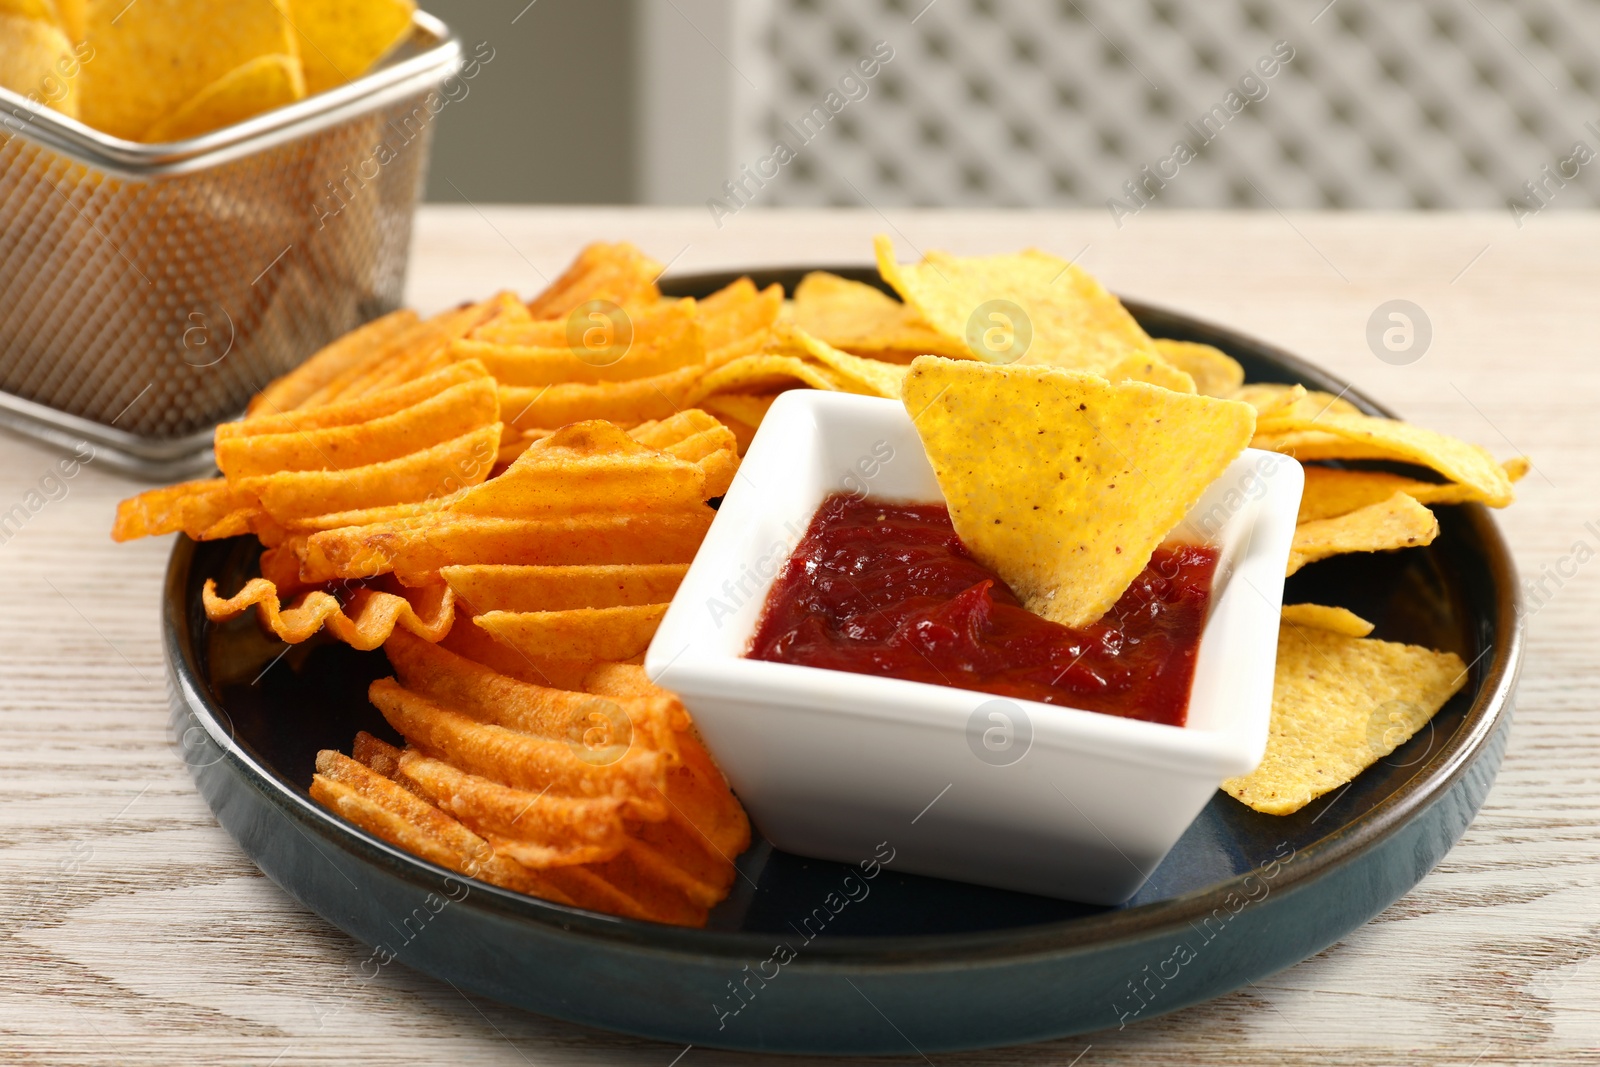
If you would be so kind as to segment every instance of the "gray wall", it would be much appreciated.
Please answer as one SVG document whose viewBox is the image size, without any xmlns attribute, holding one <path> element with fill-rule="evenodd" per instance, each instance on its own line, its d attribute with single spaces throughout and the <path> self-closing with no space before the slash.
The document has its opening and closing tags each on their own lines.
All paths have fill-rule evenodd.
<svg viewBox="0 0 1600 1067">
<path fill-rule="evenodd" d="M 1595 0 L 1336 0 L 696 0 L 420 0 L 454 27 L 468 50 L 493 48 L 467 95 L 439 115 L 429 199 L 481 202 L 703 204 L 731 178 L 770 154 L 787 121 L 814 111 L 871 47 L 893 48 L 879 75 L 828 112 L 837 116 L 751 197 L 759 205 L 1087 207 L 1107 210 L 1119 222 L 1145 208 L 1508 208 L 1519 223 L 1542 210 L 1600 207 L 1600 3 Z M 1217 129 L 1199 133 L 1195 117 L 1208 115 Z"/>
<path fill-rule="evenodd" d="M 467 95 L 439 114 L 427 192 L 428 200 L 450 202 L 623 203 L 635 200 L 635 136 L 634 123 L 635 66 L 633 0 L 498 0 L 422 0 L 422 6 L 452 26 L 469 56 L 481 42 L 493 49 L 493 57 L 471 81 Z"/>
</svg>

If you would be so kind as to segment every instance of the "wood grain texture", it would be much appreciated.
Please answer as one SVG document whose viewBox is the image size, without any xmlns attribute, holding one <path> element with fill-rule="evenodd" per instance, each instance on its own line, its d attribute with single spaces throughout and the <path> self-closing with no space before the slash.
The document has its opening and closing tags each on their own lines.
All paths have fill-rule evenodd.
<svg viewBox="0 0 1600 1067">
<path fill-rule="evenodd" d="M 741 213 L 718 230 L 703 210 L 425 209 L 414 247 L 410 299 L 425 313 L 502 288 L 532 293 L 590 239 L 631 239 L 679 272 L 754 264 L 868 263 L 873 232 L 893 233 L 904 257 L 930 247 L 985 253 L 1033 244 L 1076 257 L 1115 290 L 1233 326 L 1310 357 L 1421 423 L 1536 462 L 1502 521 L 1526 577 L 1546 589 L 1529 603 L 1530 642 L 1509 754 L 1482 814 L 1439 868 L 1378 919 L 1305 963 L 1227 997 L 1123 1030 L 1022 1048 L 932 1058 L 942 1064 L 1129 1064 L 1600 1063 L 1600 563 L 1600 473 L 1594 441 L 1600 393 L 1594 310 L 1600 275 L 1600 217 L 1542 215 L 1518 231 L 1506 215 L 1143 214 L 1117 230 L 1103 214 L 873 212 Z M 90 464 L 0 548 L 0 1063 L 672 1064 L 682 1048 L 601 1033 L 500 1007 L 396 966 L 365 982 L 356 967 L 367 951 L 287 898 L 241 855 L 203 807 L 169 739 L 156 615 L 168 539 L 113 546 L 107 535 L 115 502 L 139 487 Z M 1432 319 L 1433 344 L 1418 362 L 1396 367 L 1374 357 L 1364 337 L 1372 309 L 1393 297 L 1416 301 Z M 0 513 L 39 486 L 55 455 L 11 437 L 0 437 Z M 759 1058 L 691 1049 L 678 1064 L 744 1064 Z"/>
</svg>

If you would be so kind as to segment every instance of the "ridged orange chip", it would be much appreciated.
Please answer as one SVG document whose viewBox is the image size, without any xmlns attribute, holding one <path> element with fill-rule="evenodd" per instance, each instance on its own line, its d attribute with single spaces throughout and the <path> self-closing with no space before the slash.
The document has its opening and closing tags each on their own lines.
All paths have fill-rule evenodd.
<svg viewBox="0 0 1600 1067">
<path fill-rule="evenodd" d="M 652 820 L 664 818 L 668 809 L 664 797 L 666 759 L 661 753 L 634 747 L 611 762 L 586 760 L 580 746 L 564 741 L 544 740 L 519 731 L 477 721 L 399 686 L 391 679 L 379 679 L 369 687 L 369 697 L 392 726 L 424 751 L 447 760 L 464 771 L 491 777 L 513 787 L 537 791 L 548 786 L 561 794 L 585 797 L 618 797 L 631 817 Z"/>
<path fill-rule="evenodd" d="M 502 642 L 529 654 L 567 659 L 622 661 L 641 655 L 647 648 L 667 608 L 667 603 L 531 612 L 488 611 L 474 616 L 474 622 Z"/>
<path fill-rule="evenodd" d="M 503 473 L 464 494 L 450 505 L 450 511 L 458 515 L 536 516 L 606 509 L 627 512 L 693 507 L 707 499 L 704 471 L 696 464 L 639 443 L 614 424 L 599 420 L 567 425 L 549 437 L 531 444 Z"/>
<path fill-rule="evenodd" d="M 313 355 L 293 371 L 271 383 L 252 400 L 247 410 L 246 419 L 269 417 L 298 408 L 306 399 L 333 380 L 381 353 L 388 342 L 406 331 L 418 321 L 417 313 L 404 308 L 378 318 L 340 337 Z"/>
<path fill-rule="evenodd" d="M 565 325 L 567 336 L 552 345 L 513 344 L 474 337 L 455 342 L 450 350 L 455 358 L 480 360 L 501 384 L 509 386 L 540 386 L 580 382 L 614 382 L 656 376 L 703 362 L 707 351 L 695 300 L 683 299 L 629 312 L 625 309 L 599 308 Z"/>
<path fill-rule="evenodd" d="M 301 569 L 305 581 L 319 582 L 342 578 L 372 577 L 393 571 L 406 584 L 424 583 L 446 566 L 479 563 L 505 563 L 538 565 L 684 563 L 691 562 L 715 514 L 709 507 L 698 507 L 664 512 L 566 515 L 547 518 L 508 518 L 454 515 L 446 510 L 414 519 L 321 531 L 308 537 Z"/>
<path fill-rule="evenodd" d="M 369 588 L 357 588 L 344 606 L 329 592 L 314 590 L 299 595 L 289 607 L 281 607 L 277 586 L 266 578 L 254 578 L 232 597 L 224 599 L 217 595 L 214 579 L 207 579 L 203 589 L 203 606 L 209 621 L 226 622 L 255 605 L 262 625 L 288 644 L 301 643 L 325 627 L 335 638 L 361 651 L 382 647 L 398 627 L 426 641 L 437 642 L 450 630 L 454 620 L 454 594 L 443 583 L 395 592 Z"/>
<path fill-rule="evenodd" d="M 599 300 L 625 306 L 650 302 L 661 298 L 655 282 L 662 272 L 662 265 L 644 255 L 633 245 L 625 243 L 610 244 L 596 243 L 585 247 L 568 270 L 544 291 L 528 303 L 528 312 L 533 319 L 562 319 L 584 303 Z"/>
<path fill-rule="evenodd" d="M 489 611 L 541 612 L 669 602 L 688 569 L 686 564 L 535 566 L 479 564 L 443 567 L 440 575 L 476 615 Z"/>
<path fill-rule="evenodd" d="M 219 436 L 214 447 L 218 466 L 229 479 L 269 476 L 282 472 L 344 470 L 397 459 L 445 442 L 498 422 L 498 402 L 492 378 L 478 377 L 449 387 L 395 412 L 348 424 L 315 429 L 296 428 L 285 432 Z"/>
<path fill-rule="evenodd" d="M 428 448 L 393 459 L 342 470 L 286 471 L 237 479 L 238 490 L 258 498 L 268 514 L 283 522 L 354 508 L 368 508 L 420 501 L 481 483 L 488 477 L 498 450 L 501 427 L 497 423 L 483 426 Z"/>
</svg>

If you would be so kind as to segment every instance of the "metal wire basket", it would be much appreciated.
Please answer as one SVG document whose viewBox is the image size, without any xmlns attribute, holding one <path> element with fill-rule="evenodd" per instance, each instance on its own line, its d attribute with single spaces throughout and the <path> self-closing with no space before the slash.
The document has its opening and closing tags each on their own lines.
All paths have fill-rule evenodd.
<svg viewBox="0 0 1600 1067">
<path fill-rule="evenodd" d="M 443 23 L 419 12 L 410 39 L 383 66 L 348 84 L 240 124 L 182 142 L 151 146 L 113 138 L 0 89 L 0 426 L 61 446 L 94 445 L 97 463 L 146 478 L 173 479 L 210 469 L 211 427 L 237 414 L 255 391 L 341 334 L 400 304 L 414 209 L 421 193 L 441 84 L 461 66 L 461 48 Z"/>
</svg>

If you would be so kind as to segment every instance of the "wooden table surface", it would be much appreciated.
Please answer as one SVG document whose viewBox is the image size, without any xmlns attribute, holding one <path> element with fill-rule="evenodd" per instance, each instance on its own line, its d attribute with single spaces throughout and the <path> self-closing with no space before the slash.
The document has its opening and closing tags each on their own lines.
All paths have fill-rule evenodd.
<svg viewBox="0 0 1600 1067">
<path fill-rule="evenodd" d="M 1147 214 L 1116 229 L 1104 213 L 742 212 L 717 229 L 702 210 L 427 208 L 416 232 L 409 296 L 425 312 L 505 287 L 531 294 L 589 240 L 630 239 L 678 272 L 743 265 L 869 262 L 872 233 L 892 232 L 902 250 L 1003 251 L 1034 244 L 1079 260 L 1114 289 L 1236 327 L 1314 359 L 1421 423 L 1536 462 L 1502 521 L 1526 579 L 1541 580 L 1508 756 L 1482 813 L 1440 867 L 1376 920 L 1314 958 L 1245 990 L 1131 1028 L 1021 1048 L 931 1057 L 940 1064 L 1199 1063 L 1259 1064 L 1600 1062 L 1600 567 L 1589 562 L 1600 550 L 1600 360 L 1595 352 L 1600 216 L 1546 213 L 1518 230 L 1508 215 Z M 366 950 L 276 889 L 238 850 L 204 807 L 168 736 L 157 602 L 169 538 L 113 546 L 107 534 L 116 500 L 142 487 L 89 464 L 0 549 L 0 1063 L 674 1064 L 750 1063 L 760 1058 L 633 1040 L 506 1009 L 399 967 L 361 984 L 348 981 Z M 1432 322 L 1432 344 L 1403 366 L 1377 359 L 1366 338 L 1369 315 L 1389 299 L 1413 300 Z M 22 440 L 0 435 L 0 513 L 38 487 L 56 456 Z"/>
</svg>

